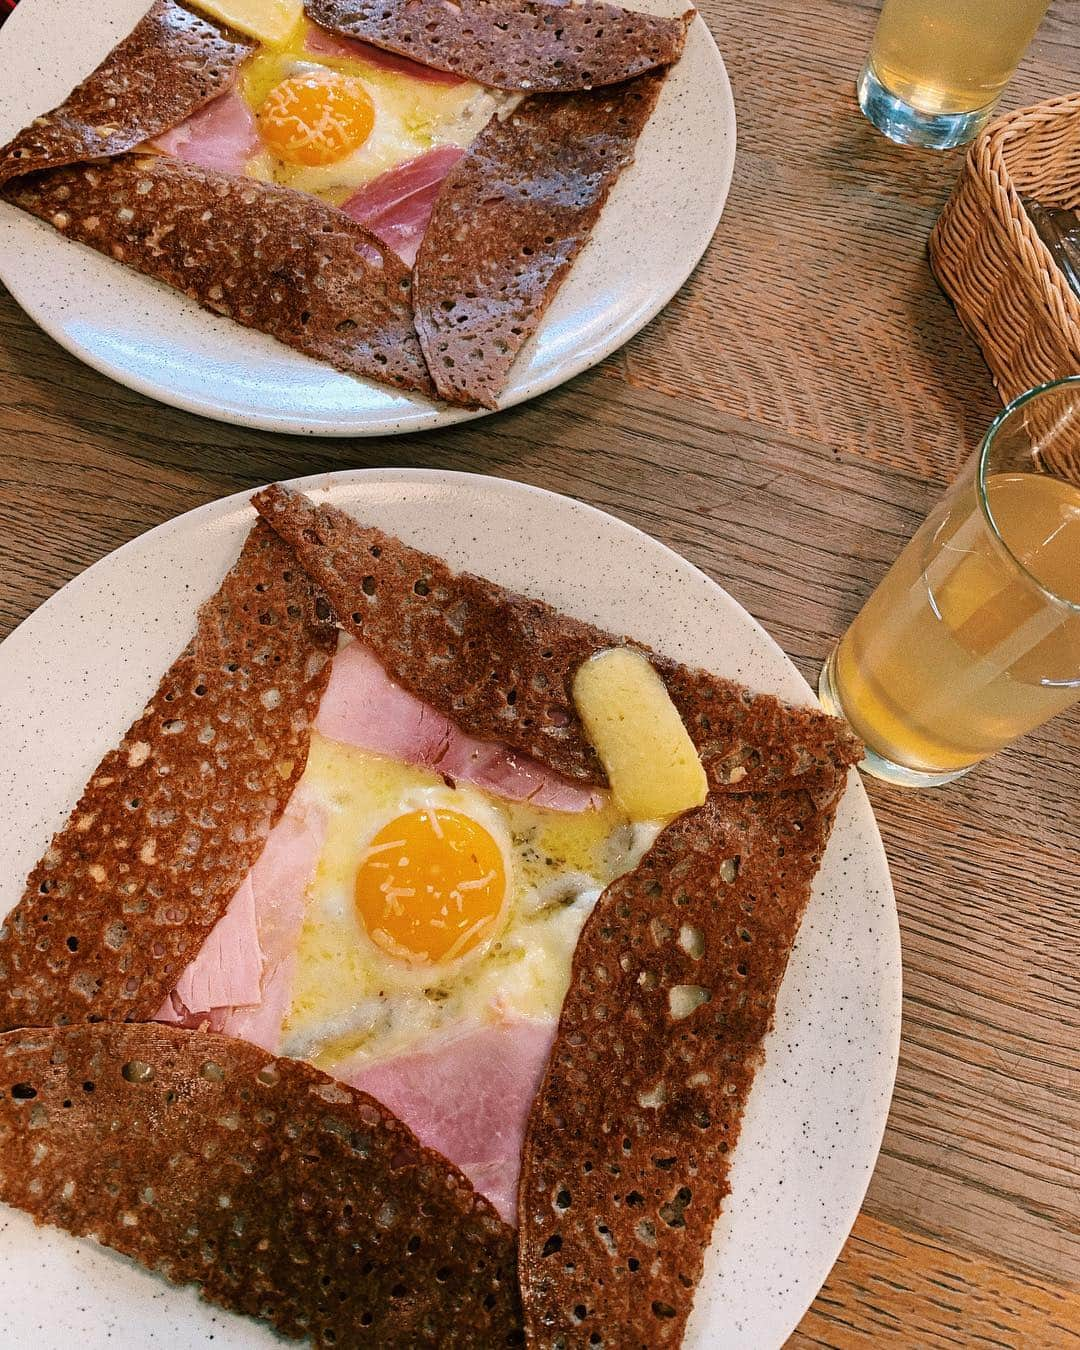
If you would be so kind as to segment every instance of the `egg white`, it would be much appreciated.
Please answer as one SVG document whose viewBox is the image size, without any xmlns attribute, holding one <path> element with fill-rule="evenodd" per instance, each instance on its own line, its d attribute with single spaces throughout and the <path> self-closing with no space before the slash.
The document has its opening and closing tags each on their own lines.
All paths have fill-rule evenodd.
<svg viewBox="0 0 1080 1350">
<path fill-rule="evenodd" d="M 364 144 L 332 164 L 313 166 L 286 164 L 266 148 L 248 162 L 247 175 L 318 195 L 338 205 L 358 188 L 393 167 L 441 145 L 467 146 L 496 112 L 505 113 L 519 98 L 486 89 L 472 82 L 450 85 L 429 83 L 349 57 L 326 56 L 305 51 L 302 29 L 288 48 L 262 50 L 249 64 L 241 83 L 241 93 L 256 115 L 270 90 L 287 77 L 332 71 L 359 79 L 375 107 L 375 124 Z"/>
<path fill-rule="evenodd" d="M 551 812 L 523 803 L 508 803 L 467 785 L 449 787 L 435 773 L 349 747 L 315 734 L 303 782 L 328 810 L 328 832 L 308 891 L 291 1007 L 285 1023 L 284 1051 L 330 1070 L 339 1063 L 373 1063 L 430 1044 L 460 1025 L 508 1017 L 557 1018 L 568 985 L 571 960 L 580 930 L 605 884 L 636 863 L 654 837 L 656 826 L 632 826 L 613 803 L 582 813 Z M 424 807 L 453 809 L 469 816 L 490 833 L 504 856 L 508 890 L 499 923 L 482 945 L 453 962 L 416 966 L 390 957 L 370 940 L 356 912 L 353 895 L 356 871 L 372 836 L 391 818 Z"/>
</svg>

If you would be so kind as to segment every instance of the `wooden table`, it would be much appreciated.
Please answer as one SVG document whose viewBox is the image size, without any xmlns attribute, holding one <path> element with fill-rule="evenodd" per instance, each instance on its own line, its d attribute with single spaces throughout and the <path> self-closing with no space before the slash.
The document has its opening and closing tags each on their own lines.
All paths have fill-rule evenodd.
<svg viewBox="0 0 1080 1350">
<path fill-rule="evenodd" d="M 663 539 L 717 579 L 766 625 L 809 678 L 987 423 L 997 404 L 987 369 L 927 270 L 924 240 L 958 170 L 959 158 L 894 148 L 857 115 L 852 85 L 875 23 L 876 0 L 707 0 L 704 8 L 730 67 L 739 115 L 739 152 L 731 200 L 705 261 L 666 313 L 602 366 L 526 407 L 445 433 L 375 441 L 304 440 L 232 429 L 161 407 L 84 368 L 44 336 L 0 292 L 0 637 L 84 566 L 149 527 L 212 498 L 278 478 L 355 465 L 433 465 L 512 477 L 589 500 Z M 868 783 L 893 870 L 904 942 L 905 1022 L 895 1099 L 879 1163 L 853 1236 L 791 1345 L 1050 1346 L 1080 1343 L 1078 1192 L 1080 717 L 1067 715 L 953 786 L 917 794 Z M 1078 0 L 1057 0 L 1008 97 L 1015 106 L 1080 86 Z"/>
</svg>

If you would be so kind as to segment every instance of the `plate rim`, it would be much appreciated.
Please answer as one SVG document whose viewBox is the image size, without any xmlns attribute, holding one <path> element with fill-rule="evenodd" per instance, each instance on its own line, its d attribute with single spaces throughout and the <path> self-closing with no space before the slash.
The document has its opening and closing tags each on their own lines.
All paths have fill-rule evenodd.
<svg viewBox="0 0 1080 1350">
<path fill-rule="evenodd" d="M 369 482 L 390 486 L 399 483 L 470 488 L 494 486 L 496 492 L 549 499 L 639 540 L 700 579 L 722 608 L 752 628 L 773 659 L 777 658 L 805 693 L 807 706 L 820 706 L 812 687 L 765 627 L 716 580 L 669 545 L 617 515 L 578 498 L 517 480 L 466 471 L 411 467 L 374 467 L 326 471 L 278 481 L 295 490 L 328 495 Z M 853 797 L 855 809 L 871 824 L 868 842 L 884 897 L 888 943 L 887 982 L 879 991 L 879 1008 L 888 1012 L 889 1034 L 882 1039 L 889 1060 L 881 1081 L 889 1087 L 874 1135 L 872 1156 L 868 1147 L 864 1176 L 846 1209 L 837 1213 L 833 1240 L 824 1245 L 800 1296 L 792 1299 L 779 1349 L 814 1302 L 850 1236 L 878 1162 L 893 1099 L 901 1040 L 903 971 L 900 924 L 887 854 L 866 790 L 855 768 L 850 770 L 843 798 Z M 256 519 L 250 498 L 259 488 L 255 486 L 208 501 L 167 519 L 110 550 L 59 587 L 18 624 L 0 644 L 0 666 L 9 646 L 34 640 L 29 627 L 36 627 L 65 590 L 159 536 L 214 522 L 222 531 L 232 528 L 237 515 Z M 188 602 L 197 608 L 200 601 L 196 598 Z"/>
<path fill-rule="evenodd" d="M 657 291 L 605 337 L 577 350 L 572 358 L 517 387 L 507 387 L 496 409 L 462 409 L 395 390 L 408 406 L 400 414 L 342 417 L 333 422 L 307 421 L 302 414 L 251 411 L 175 391 L 172 386 L 138 374 L 70 331 L 61 319 L 33 304 L 13 267 L 4 268 L 0 258 L 0 280 L 29 319 L 72 356 L 100 374 L 145 397 L 174 408 L 229 425 L 295 435 L 340 438 L 400 435 L 449 427 L 511 409 L 552 390 L 599 364 L 638 334 L 674 299 L 696 270 L 718 229 L 733 183 L 738 140 L 737 118 L 732 86 L 724 58 L 702 13 L 697 10 L 690 30 L 702 32 L 715 67 L 716 90 L 727 135 L 718 180 L 719 187 L 708 220 L 687 248 L 685 263 L 678 268 L 679 279 Z M 22 0 L 0 30 L 0 59 L 8 55 L 7 47 L 18 38 L 34 0 Z M 327 365 L 286 346 L 292 357 L 322 366 Z M 143 283 L 153 286 L 165 285 L 136 272 Z M 44 231 L 50 228 L 43 222 L 34 222 Z M 542 317 L 532 343 L 546 320 Z"/>
</svg>

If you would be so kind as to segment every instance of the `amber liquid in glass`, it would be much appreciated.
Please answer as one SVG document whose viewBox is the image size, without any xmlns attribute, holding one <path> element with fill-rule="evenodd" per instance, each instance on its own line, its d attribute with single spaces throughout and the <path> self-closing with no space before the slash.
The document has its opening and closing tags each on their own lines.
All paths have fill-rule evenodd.
<svg viewBox="0 0 1080 1350">
<path fill-rule="evenodd" d="M 1080 488 L 1042 473 L 991 474 L 985 486 L 990 513 L 1014 558 L 994 539 L 978 504 L 975 485 L 954 489 L 928 518 L 865 605 L 836 651 L 834 675 L 846 717 L 868 745 L 895 763 L 931 774 L 967 768 L 1080 699 L 1080 612 L 1059 601 L 1080 605 Z"/>
<path fill-rule="evenodd" d="M 992 104 L 1010 78 L 1048 7 L 1048 0 L 885 0 L 869 59 L 876 77 L 889 91 L 922 112 L 930 114 L 969 113 Z"/>
</svg>

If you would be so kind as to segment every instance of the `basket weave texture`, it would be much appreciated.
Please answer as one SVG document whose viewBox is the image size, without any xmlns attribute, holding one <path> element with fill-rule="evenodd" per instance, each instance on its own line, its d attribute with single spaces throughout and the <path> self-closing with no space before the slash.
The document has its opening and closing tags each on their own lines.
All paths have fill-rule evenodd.
<svg viewBox="0 0 1080 1350">
<path fill-rule="evenodd" d="M 1004 402 L 1038 384 L 1080 371 L 1080 303 L 1029 218 L 1020 198 L 1031 198 L 1044 205 L 1072 209 L 1080 205 L 1080 94 L 1071 94 L 1000 117 L 974 141 L 954 191 L 932 232 L 929 247 L 932 268 L 963 322 L 982 347 Z"/>
</svg>

